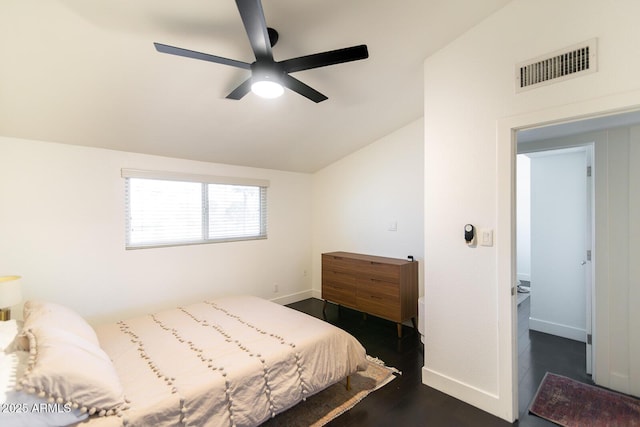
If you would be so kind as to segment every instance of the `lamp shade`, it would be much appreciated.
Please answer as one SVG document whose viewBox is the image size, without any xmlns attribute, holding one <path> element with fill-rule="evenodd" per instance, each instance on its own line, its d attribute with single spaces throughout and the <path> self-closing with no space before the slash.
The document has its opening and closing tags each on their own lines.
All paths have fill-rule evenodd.
<svg viewBox="0 0 640 427">
<path fill-rule="evenodd" d="M 13 306 L 19 304 L 22 300 L 21 290 L 20 283 L 20 276 L 0 276 L 0 308 L 4 308 Z"/>
</svg>

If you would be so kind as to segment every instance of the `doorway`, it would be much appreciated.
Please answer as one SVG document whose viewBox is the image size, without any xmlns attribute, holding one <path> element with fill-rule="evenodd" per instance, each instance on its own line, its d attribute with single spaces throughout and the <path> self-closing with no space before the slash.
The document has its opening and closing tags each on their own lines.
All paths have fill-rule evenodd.
<svg viewBox="0 0 640 427">
<path fill-rule="evenodd" d="M 519 418 L 523 419 L 540 382 L 547 371 L 570 377 L 582 382 L 593 383 L 590 378 L 591 346 L 587 344 L 587 336 L 591 334 L 591 261 L 587 254 L 591 252 L 592 218 L 591 178 L 593 151 L 592 143 L 564 149 L 561 137 L 557 142 L 560 147 L 552 147 L 548 142 L 541 151 L 535 141 L 519 146 L 517 160 L 517 240 L 518 350 Z"/>
<path fill-rule="evenodd" d="M 540 113 L 511 118 L 499 123 L 499 144 L 509 144 L 510 150 L 501 150 L 499 160 L 499 222 L 502 232 L 510 236 L 511 246 L 507 245 L 498 251 L 501 290 L 508 285 L 511 289 L 511 297 L 500 297 L 511 309 L 512 340 L 510 349 L 513 359 L 512 390 L 514 413 L 521 413 L 517 409 L 529 404 L 518 395 L 518 353 L 521 348 L 517 335 L 517 317 L 515 292 L 516 274 L 516 208 L 515 204 L 516 142 L 527 140 L 529 131 L 539 131 L 553 134 L 559 128 L 569 139 L 568 147 L 584 144 L 584 139 L 578 142 L 570 137 L 580 133 L 594 133 L 598 138 L 594 144 L 594 158 L 598 158 L 593 168 L 596 172 L 594 190 L 595 209 L 592 213 L 596 227 L 592 230 L 594 243 L 593 297 L 592 304 L 586 304 L 594 310 L 594 332 L 600 331 L 600 341 L 594 333 L 593 361 L 594 373 L 593 380 L 599 384 L 616 390 L 633 394 L 635 373 L 636 360 L 611 357 L 612 346 L 631 345 L 638 341 L 631 332 L 633 321 L 629 316 L 629 301 L 621 299 L 611 305 L 619 288 L 633 300 L 639 300 L 631 290 L 634 276 L 626 274 L 631 264 L 626 261 L 633 258 L 629 251 L 636 252 L 630 244 L 629 229 L 638 226 L 634 209 L 638 204 L 638 192 L 629 188 L 635 188 L 636 174 L 632 165 L 640 152 L 637 148 L 640 140 L 639 113 L 631 110 L 608 115 L 587 109 L 581 114 L 595 118 L 574 121 L 565 125 L 547 125 L 560 120 L 570 120 L 564 111 L 551 110 Z M 610 334 L 612 328 L 619 328 L 623 333 L 618 341 L 612 342 Z M 612 362 L 623 369 L 629 369 L 629 375 L 621 375 L 612 368 Z M 612 281 L 609 275 L 614 271 L 623 276 L 620 280 Z M 610 203 L 612 194 L 616 199 L 615 203 Z M 563 128 L 574 128 L 571 133 Z M 534 129 L 533 126 L 547 126 Z M 509 180 L 501 178 L 511 176 Z"/>
<path fill-rule="evenodd" d="M 535 150 L 535 146 L 524 147 L 518 154 L 518 165 L 528 166 L 529 176 L 519 171 L 517 184 L 518 200 L 517 210 L 518 236 L 517 272 L 519 281 L 526 277 L 528 283 L 536 283 L 535 288 L 529 288 L 531 296 L 531 329 L 579 341 L 586 342 L 591 322 L 587 301 L 590 300 L 591 237 L 593 225 L 590 213 L 594 210 L 591 199 L 592 145 L 583 145 L 578 147 L 549 149 L 541 151 Z M 529 201 L 520 199 L 520 193 L 529 194 Z"/>
</svg>

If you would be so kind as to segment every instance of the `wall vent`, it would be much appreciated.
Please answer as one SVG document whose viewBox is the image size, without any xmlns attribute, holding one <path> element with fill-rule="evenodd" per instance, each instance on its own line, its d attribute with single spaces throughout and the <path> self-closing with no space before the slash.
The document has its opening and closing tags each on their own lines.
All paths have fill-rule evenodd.
<svg viewBox="0 0 640 427">
<path fill-rule="evenodd" d="M 520 92 L 537 87 L 592 73 L 597 71 L 597 40 L 596 38 L 517 64 L 515 69 L 516 75 L 516 92 Z"/>
</svg>

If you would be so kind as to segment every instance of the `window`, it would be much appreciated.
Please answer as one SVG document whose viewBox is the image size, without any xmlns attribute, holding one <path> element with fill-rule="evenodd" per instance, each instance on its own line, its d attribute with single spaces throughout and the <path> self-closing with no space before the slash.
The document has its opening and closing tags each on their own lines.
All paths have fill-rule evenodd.
<svg viewBox="0 0 640 427">
<path fill-rule="evenodd" d="M 126 249 L 258 239 L 266 239 L 266 192 L 268 181 L 237 178 L 217 177 L 124 169 L 121 174 L 125 179 L 126 207 Z"/>
</svg>

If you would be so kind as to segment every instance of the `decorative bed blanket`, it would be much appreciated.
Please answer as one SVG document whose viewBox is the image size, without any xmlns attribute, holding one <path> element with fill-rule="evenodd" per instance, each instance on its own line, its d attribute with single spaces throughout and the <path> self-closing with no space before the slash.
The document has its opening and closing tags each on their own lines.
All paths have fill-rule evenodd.
<svg viewBox="0 0 640 427">
<path fill-rule="evenodd" d="M 100 344 L 112 360 L 124 388 L 129 407 L 116 416 L 91 419 L 80 425 L 183 426 L 255 426 L 358 370 L 366 367 L 365 350 L 355 338 L 337 327 L 305 314 L 259 298 L 242 296 L 217 299 L 131 319 L 96 328 Z"/>
</svg>

